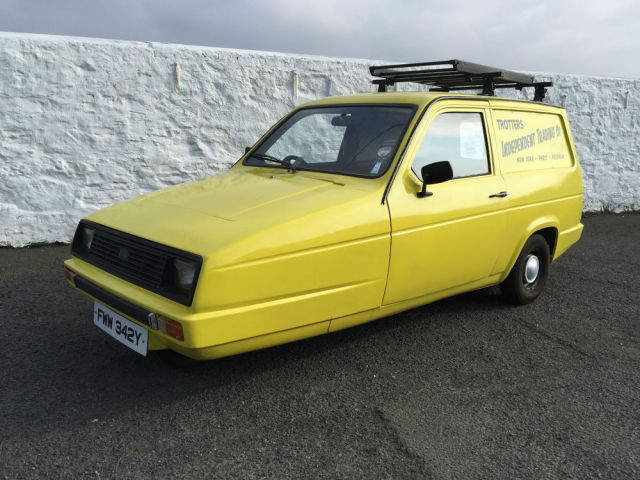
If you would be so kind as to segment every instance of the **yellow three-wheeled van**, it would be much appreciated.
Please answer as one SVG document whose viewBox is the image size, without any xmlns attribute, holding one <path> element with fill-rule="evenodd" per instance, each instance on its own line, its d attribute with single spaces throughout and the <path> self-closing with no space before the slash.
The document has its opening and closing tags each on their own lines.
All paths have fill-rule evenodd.
<svg viewBox="0 0 640 480">
<path fill-rule="evenodd" d="M 276 124 L 226 173 L 138 197 L 93 213 L 79 222 L 65 270 L 68 281 L 94 302 L 94 324 L 140 354 L 167 349 L 195 359 L 216 358 L 343 329 L 462 292 L 500 284 L 508 300 L 523 304 L 533 301 L 542 291 L 552 262 L 581 237 L 582 178 L 565 110 L 541 103 L 492 97 L 496 88 L 534 88 L 540 101 L 548 85 L 516 73 L 456 61 L 371 68 L 381 92 L 325 99 L 301 105 Z M 430 85 L 436 92 L 383 92 L 390 85 L 407 81 Z M 484 96 L 450 92 L 469 88 L 481 88 Z"/>
</svg>

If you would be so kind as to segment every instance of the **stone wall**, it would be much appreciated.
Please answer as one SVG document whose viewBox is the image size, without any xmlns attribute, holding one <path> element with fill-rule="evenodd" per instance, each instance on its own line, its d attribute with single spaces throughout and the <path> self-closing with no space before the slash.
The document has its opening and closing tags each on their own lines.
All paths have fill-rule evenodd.
<svg viewBox="0 0 640 480">
<path fill-rule="evenodd" d="M 0 245 L 21 246 L 36 242 L 69 242 L 78 220 L 91 211 L 143 193 L 177 183 L 216 174 L 234 163 L 261 134 L 294 106 L 305 101 L 326 96 L 372 91 L 367 66 L 380 61 L 330 58 L 188 46 L 20 34 L 0 33 Z M 585 178 L 585 211 L 605 210 L 621 211 L 640 208 L 640 81 L 551 74 L 541 74 L 538 78 L 550 78 L 556 83 L 547 100 L 567 108 Z"/>
</svg>

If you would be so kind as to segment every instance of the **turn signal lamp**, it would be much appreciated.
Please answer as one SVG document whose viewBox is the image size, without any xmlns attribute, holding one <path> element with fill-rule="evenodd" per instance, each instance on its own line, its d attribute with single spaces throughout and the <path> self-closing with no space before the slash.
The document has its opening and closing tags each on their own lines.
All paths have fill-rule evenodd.
<svg viewBox="0 0 640 480">
<path fill-rule="evenodd" d="M 74 278 L 76 274 L 66 267 L 65 266 L 64 271 L 65 277 L 69 283 L 70 283 L 75 286 L 75 283 Z"/>
<path fill-rule="evenodd" d="M 181 341 L 184 341 L 184 336 L 182 326 L 179 322 L 169 319 L 165 317 L 159 316 L 158 319 L 158 325 L 161 330 L 168 335 Z"/>
</svg>

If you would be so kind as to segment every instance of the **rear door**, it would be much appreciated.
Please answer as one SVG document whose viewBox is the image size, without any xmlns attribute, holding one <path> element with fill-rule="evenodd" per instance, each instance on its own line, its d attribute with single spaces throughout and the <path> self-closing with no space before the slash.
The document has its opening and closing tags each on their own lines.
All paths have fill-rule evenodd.
<svg viewBox="0 0 640 480">
<path fill-rule="evenodd" d="M 392 237 L 389 276 L 383 304 L 388 304 L 419 297 L 482 280 L 492 275 L 506 228 L 505 210 L 508 200 L 503 179 L 495 170 L 488 135 L 488 103 L 483 101 L 473 102 L 473 107 L 458 101 L 431 107 L 418 130 L 416 143 L 409 149 L 388 196 L 392 228 Z M 428 186 L 427 190 L 434 193 L 431 197 L 418 198 L 416 194 L 421 184 L 421 166 L 442 160 L 450 161 L 455 178 L 444 183 Z"/>
</svg>

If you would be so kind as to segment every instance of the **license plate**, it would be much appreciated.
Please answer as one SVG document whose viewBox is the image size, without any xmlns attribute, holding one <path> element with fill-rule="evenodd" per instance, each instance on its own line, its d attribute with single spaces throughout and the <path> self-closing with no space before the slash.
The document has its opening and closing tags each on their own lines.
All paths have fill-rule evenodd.
<svg viewBox="0 0 640 480">
<path fill-rule="evenodd" d="M 125 345 L 144 356 L 147 356 L 148 338 L 148 330 L 131 321 L 98 302 L 94 302 L 94 324 L 101 329 Z"/>
</svg>

